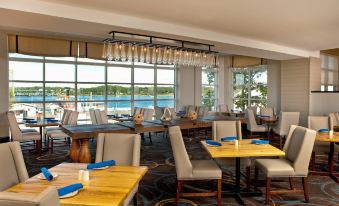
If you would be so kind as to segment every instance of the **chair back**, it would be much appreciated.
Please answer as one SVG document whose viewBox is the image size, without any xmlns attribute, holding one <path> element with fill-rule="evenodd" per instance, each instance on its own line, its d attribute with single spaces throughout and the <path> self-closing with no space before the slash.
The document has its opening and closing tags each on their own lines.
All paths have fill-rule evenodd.
<svg viewBox="0 0 339 206">
<path fill-rule="evenodd" d="M 228 106 L 224 104 L 222 104 L 218 106 L 219 112 L 229 112 Z"/>
<path fill-rule="evenodd" d="M 331 129 L 330 120 L 328 116 L 309 116 L 308 119 L 308 128 L 313 130 L 318 131 L 320 129 Z"/>
<path fill-rule="evenodd" d="M 214 121 L 212 124 L 212 134 L 213 140 L 217 141 L 221 141 L 221 138 L 229 136 L 233 136 L 237 137 L 238 140 L 242 140 L 241 123 L 240 121 Z"/>
<path fill-rule="evenodd" d="M 257 114 L 257 106 L 253 106 L 251 107 L 247 107 L 247 110 L 252 110 L 254 114 L 255 117 Z"/>
<path fill-rule="evenodd" d="M 176 114 L 175 108 L 170 108 L 171 116 L 172 114 L 172 119 L 175 119 L 177 117 Z"/>
<path fill-rule="evenodd" d="M 196 111 L 196 106 L 192 105 L 188 105 L 186 108 L 186 114 L 190 113 L 188 112 Z"/>
<path fill-rule="evenodd" d="M 155 110 L 155 118 L 156 120 L 160 120 L 163 115 L 164 108 L 162 107 L 155 106 L 154 108 Z"/>
<path fill-rule="evenodd" d="M 144 120 L 153 120 L 154 110 L 154 109 L 153 109 L 148 108 L 144 109 Z"/>
<path fill-rule="evenodd" d="M 23 140 L 23 136 L 16 119 L 15 114 L 13 111 L 9 111 L 5 114 L 7 114 L 7 117 L 11 133 L 11 137 L 12 141 L 19 141 Z"/>
<path fill-rule="evenodd" d="M 207 116 L 208 114 L 208 107 L 204 106 L 199 106 L 198 109 L 198 116 Z"/>
<path fill-rule="evenodd" d="M 29 176 L 28 175 L 21 149 L 20 144 L 19 142 L 8 142 L 10 143 L 6 143 L 0 144 L 0 161 L 3 166 L 2 167 L 0 173 L 0 191 L 2 191 L 21 182 L 23 182 L 27 180 Z"/>
<path fill-rule="evenodd" d="M 333 127 L 339 124 L 337 117 L 338 116 L 337 113 L 329 113 L 330 124 L 331 126 L 331 130 L 333 130 Z"/>
<path fill-rule="evenodd" d="M 131 116 L 135 116 L 137 114 L 143 114 L 144 113 L 144 109 L 139 107 L 134 107 L 133 115 Z"/>
<path fill-rule="evenodd" d="M 105 110 L 101 110 L 103 111 L 100 111 L 101 121 L 102 124 L 108 124 L 108 119 L 107 114 Z"/>
<path fill-rule="evenodd" d="M 0 205 L 7 206 L 60 206 L 60 200 L 56 188 L 51 186 L 46 189 L 37 196 L 33 198 L 30 196 L 26 194 L 14 192 L 0 192 Z"/>
<path fill-rule="evenodd" d="M 89 112 L 92 124 L 97 124 L 96 115 L 95 116 L 95 111 L 92 107 L 91 109 L 90 107 Z"/>
<path fill-rule="evenodd" d="M 102 122 L 101 113 L 99 109 L 95 109 L 94 112 L 96 119 L 97 124 L 102 124 Z"/>
<path fill-rule="evenodd" d="M 177 179 L 183 179 L 191 177 L 192 175 L 193 168 L 190 160 L 186 150 L 181 131 L 179 126 L 174 126 L 169 128 L 169 134 L 174 158 L 177 176 Z"/>
<path fill-rule="evenodd" d="M 99 162 L 109 160 L 115 160 L 117 165 L 128 166 L 140 166 L 140 150 L 141 140 L 140 135 L 136 134 L 131 134 L 109 133 L 99 133 L 97 140 L 97 149 L 95 162 Z"/>
<path fill-rule="evenodd" d="M 69 109 L 64 109 L 63 112 L 60 122 L 62 123 L 60 124 L 65 124 L 65 120 L 66 114 L 68 110 Z"/>
<path fill-rule="evenodd" d="M 285 158 L 290 161 L 293 167 L 296 176 L 307 176 L 308 172 L 309 164 L 315 140 L 316 135 L 316 131 L 302 127 L 294 125 L 292 125 L 286 140 L 283 150 L 285 153 Z"/>
<path fill-rule="evenodd" d="M 278 123 L 277 130 L 278 134 L 282 136 L 286 136 L 288 134 L 291 125 L 299 125 L 299 120 L 300 112 L 280 112 L 280 119 Z"/>
<path fill-rule="evenodd" d="M 272 117 L 274 117 L 274 109 L 272 108 L 271 108 L 264 107 L 260 108 L 260 115 L 264 115 Z"/>
<path fill-rule="evenodd" d="M 68 119 L 67 125 L 77 125 L 78 118 L 79 112 L 75 111 L 71 111 L 71 112 Z"/>
<path fill-rule="evenodd" d="M 62 116 L 64 116 L 62 120 L 62 124 L 67 125 L 69 121 L 70 116 L 72 112 L 72 110 L 70 110 L 66 109 L 65 111 L 64 109 L 64 115 Z"/>
<path fill-rule="evenodd" d="M 246 110 L 247 122 L 247 129 L 250 131 L 254 130 L 257 126 L 257 125 L 253 109 L 248 109 Z"/>
</svg>

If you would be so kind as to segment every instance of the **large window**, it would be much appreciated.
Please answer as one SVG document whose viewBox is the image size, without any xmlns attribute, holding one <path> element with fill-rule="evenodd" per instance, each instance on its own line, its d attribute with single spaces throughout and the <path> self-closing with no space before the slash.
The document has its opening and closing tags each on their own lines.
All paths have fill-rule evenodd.
<svg viewBox="0 0 339 206">
<path fill-rule="evenodd" d="M 202 68 L 202 95 L 201 102 L 202 100 L 202 105 L 207 106 L 209 109 L 209 111 L 215 111 L 217 102 L 217 73 L 215 69 L 206 68 Z"/>
<path fill-rule="evenodd" d="M 339 76 L 338 69 L 339 69 L 338 62 L 338 58 L 339 57 L 322 54 L 321 55 L 321 91 L 338 91 L 338 86 L 339 82 L 338 80 Z"/>
<path fill-rule="evenodd" d="M 9 65 L 10 109 L 15 111 L 19 120 L 25 117 L 52 117 L 61 118 L 64 109 L 79 110 L 79 120 L 89 120 L 89 108 L 106 109 L 109 114 L 129 114 L 132 107 L 138 107 L 151 108 L 155 105 L 173 107 L 175 106 L 175 70 L 173 66 L 164 66 L 148 64 L 142 64 L 111 62 L 106 61 L 81 58 L 70 58 L 42 57 L 14 54 L 9 54 L 10 58 Z"/>
<path fill-rule="evenodd" d="M 264 66 L 260 66 L 248 68 L 233 68 L 233 109 L 240 110 L 244 111 L 249 105 L 254 106 L 265 107 L 267 104 L 267 67 L 263 65 Z"/>
</svg>

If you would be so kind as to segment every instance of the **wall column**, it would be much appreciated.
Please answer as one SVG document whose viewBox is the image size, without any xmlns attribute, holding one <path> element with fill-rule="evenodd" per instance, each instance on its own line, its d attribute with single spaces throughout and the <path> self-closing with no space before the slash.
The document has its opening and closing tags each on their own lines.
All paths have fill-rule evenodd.
<svg viewBox="0 0 339 206">
<path fill-rule="evenodd" d="M 8 111 L 9 105 L 8 101 L 9 93 L 9 84 L 8 79 L 9 75 L 8 68 L 8 56 L 7 47 L 8 49 L 7 34 L 5 33 L 0 31 L 0 141 L 2 140 L 1 139 L 9 136 L 9 131 L 7 118 L 5 114 L 6 111 Z"/>
</svg>

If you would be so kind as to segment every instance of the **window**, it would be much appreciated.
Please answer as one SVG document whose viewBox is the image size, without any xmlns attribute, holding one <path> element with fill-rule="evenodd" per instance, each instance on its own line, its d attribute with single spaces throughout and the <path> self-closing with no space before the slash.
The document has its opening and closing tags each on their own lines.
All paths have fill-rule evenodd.
<svg viewBox="0 0 339 206">
<path fill-rule="evenodd" d="M 233 68 L 233 109 L 240 110 L 244 111 L 249 105 L 254 106 L 265 107 L 267 104 L 267 66 L 256 66 L 258 67 L 242 68 Z"/>
<path fill-rule="evenodd" d="M 217 102 L 217 74 L 216 70 L 208 68 L 202 68 L 202 95 L 201 102 L 202 100 L 202 105 L 207 106 L 209 109 L 209 111 L 215 111 Z"/>
<path fill-rule="evenodd" d="M 132 107 L 146 107 L 153 108 L 155 105 L 173 107 L 175 106 L 175 70 L 174 66 L 161 66 L 149 64 L 139 64 L 134 67 L 134 63 L 108 62 L 101 60 L 88 59 L 84 58 L 60 57 L 46 57 L 23 55 L 10 53 L 9 68 L 9 82 L 10 92 L 9 97 L 10 109 L 15 111 L 19 121 L 26 117 L 36 118 L 39 117 L 55 117 L 60 119 L 64 109 L 79 110 L 79 120 L 86 121 L 90 119 L 89 112 L 90 108 L 106 109 L 109 114 L 129 114 Z"/>
<path fill-rule="evenodd" d="M 339 76 L 338 69 L 338 57 L 322 54 L 321 55 L 321 91 L 337 91 L 339 82 L 338 80 Z"/>
</svg>

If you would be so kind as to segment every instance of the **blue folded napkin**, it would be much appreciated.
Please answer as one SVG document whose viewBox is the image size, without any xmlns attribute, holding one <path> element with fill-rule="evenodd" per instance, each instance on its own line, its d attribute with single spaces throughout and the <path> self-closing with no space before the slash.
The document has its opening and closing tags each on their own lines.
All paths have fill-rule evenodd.
<svg viewBox="0 0 339 206">
<path fill-rule="evenodd" d="M 37 120 L 27 120 L 24 122 L 29 123 L 37 123 Z"/>
<path fill-rule="evenodd" d="M 269 140 L 252 140 L 251 143 L 254 144 L 260 144 L 264 145 L 265 144 L 269 144 Z"/>
<path fill-rule="evenodd" d="M 53 179 L 53 175 L 49 172 L 47 168 L 43 167 L 42 166 L 41 171 L 44 176 L 48 181 L 52 181 Z"/>
<path fill-rule="evenodd" d="M 265 117 L 269 118 L 271 116 L 267 115 L 260 115 L 260 117 Z"/>
<path fill-rule="evenodd" d="M 54 120 L 56 118 L 54 117 L 46 117 L 43 119 L 48 120 Z"/>
<path fill-rule="evenodd" d="M 128 114 L 121 114 L 122 117 L 130 117 L 130 115 Z"/>
<path fill-rule="evenodd" d="M 209 145 L 217 146 L 221 146 L 222 144 L 219 142 L 212 140 L 206 140 L 206 143 Z"/>
<path fill-rule="evenodd" d="M 221 138 L 221 141 L 232 141 L 237 140 L 237 137 L 233 136 L 228 136 L 230 137 L 225 137 Z"/>
<path fill-rule="evenodd" d="M 115 161 L 113 160 L 107 160 L 109 161 L 105 161 L 96 163 L 92 163 L 87 165 L 87 169 L 92 170 L 90 169 L 100 168 L 108 166 L 112 166 L 115 165 Z"/>
<path fill-rule="evenodd" d="M 36 120 L 33 118 L 23 118 L 23 120 Z"/>
<path fill-rule="evenodd" d="M 74 184 L 60 188 L 58 190 L 58 194 L 59 196 L 63 196 L 78 190 L 83 188 L 83 184 L 79 183 L 75 184 Z"/>
<path fill-rule="evenodd" d="M 325 128 L 321 128 L 323 129 L 319 129 L 318 132 L 329 132 L 329 129 Z"/>
<path fill-rule="evenodd" d="M 50 123 L 58 122 L 60 120 L 52 119 L 47 119 L 47 122 L 52 122 Z"/>
</svg>

